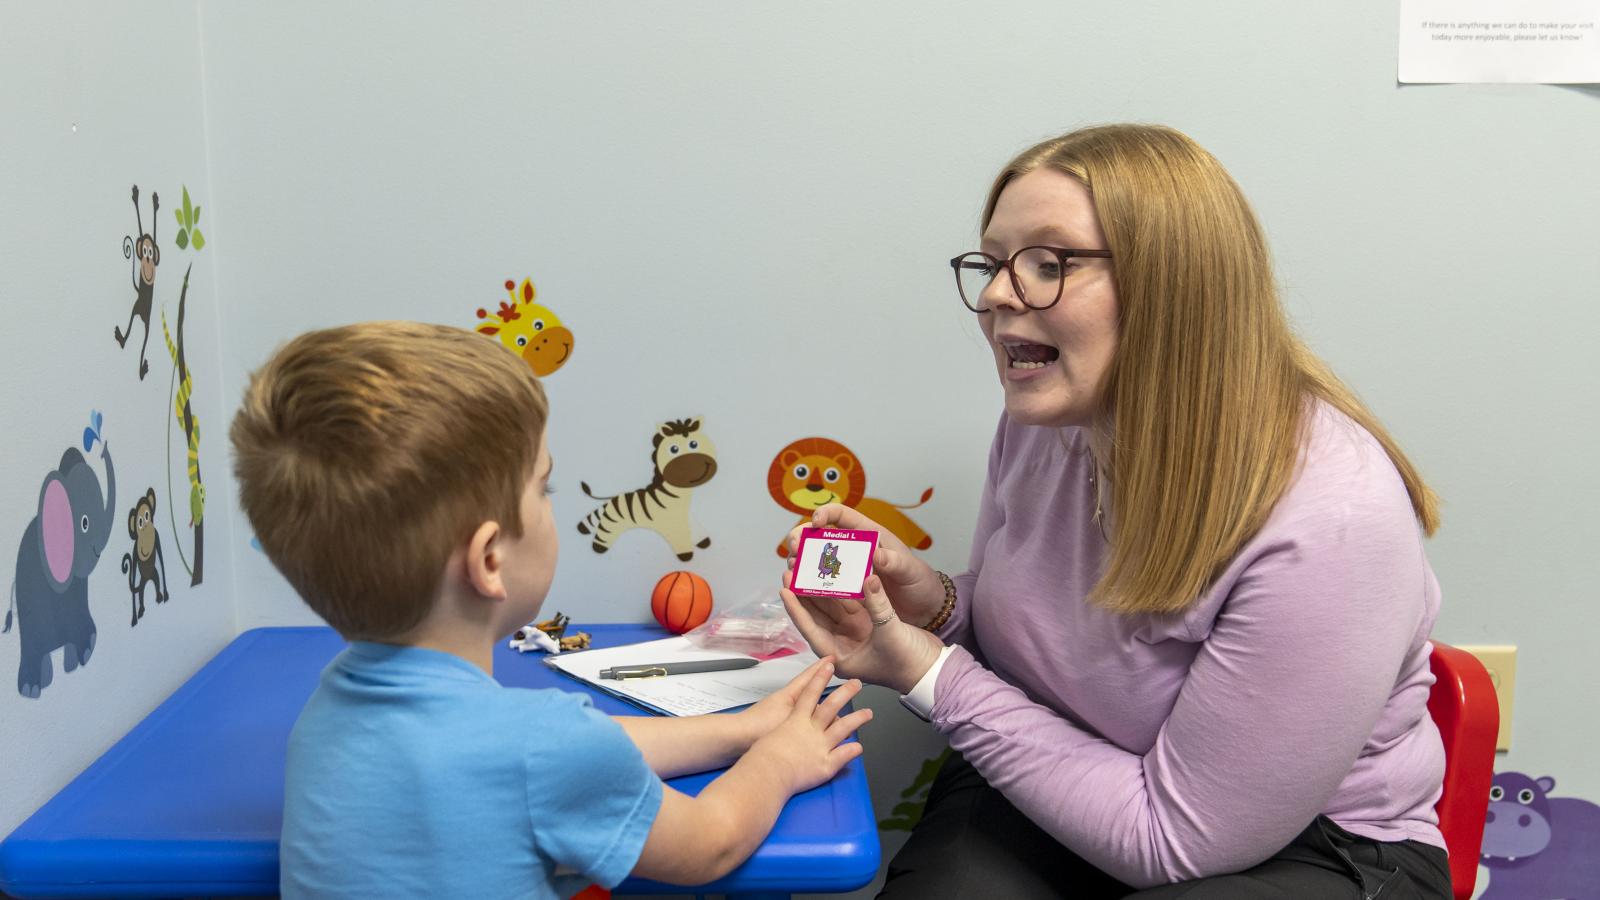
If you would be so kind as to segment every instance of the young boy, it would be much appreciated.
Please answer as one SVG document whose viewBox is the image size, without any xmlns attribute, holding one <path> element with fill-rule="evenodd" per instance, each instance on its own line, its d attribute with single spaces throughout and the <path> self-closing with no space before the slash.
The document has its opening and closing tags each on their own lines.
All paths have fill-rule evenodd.
<svg viewBox="0 0 1600 900">
<path fill-rule="evenodd" d="M 768 832 L 789 796 L 827 781 L 861 749 L 842 742 L 870 717 L 869 710 L 837 715 L 860 686 L 853 681 L 820 700 L 833 666 L 822 660 L 781 691 L 741 713 L 690 718 L 605 717 L 578 694 L 503 688 L 490 676 L 494 644 L 537 615 L 552 581 L 558 544 L 548 493 L 550 470 L 544 393 L 524 362 L 497 342 L 460 329 L 403 322 L 373 322 L 307 333 L 290 342 L 253 376 L 231 431 L 243 507 L 267 555 L 309 606 L 353 644 L 328 666 L 289 738 L 280 867 L 283 896 L 555 897 L 591 881 L 610 888 L 630 873 L 683 885 L 723 876 L 750 855 Z M 661 778 L 732 765 L 694 799 L 663 785 Z"/>
</svg>

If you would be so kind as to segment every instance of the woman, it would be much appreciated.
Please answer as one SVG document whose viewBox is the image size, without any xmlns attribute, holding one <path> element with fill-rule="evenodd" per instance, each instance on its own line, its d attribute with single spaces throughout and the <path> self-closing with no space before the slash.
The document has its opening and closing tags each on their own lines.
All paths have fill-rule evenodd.
<svg viewBox="0 0 1600 900">
<path fill-rule="evenodd" d="M 1437 527 L 1436 498 L 1374 417 L 1290 332 L 1277 296 L 1264 237 L 1243 195 L 1213 156 L 1171 128 L 1109 125 L 1075 132 L 1026 150 L 997 177 L 984 208 L 981 250 L 952 260 L 962 300 L 978 315 L 1004 387 L 1005 408 L 993 443 L 968 573 L 950 578 L 935 571 L 872 521 L 842 506 L 819 509 L 814 524 L 881 531 L 869 592 L 863 604 L 783 597 L 791 616 L 818 654 L 835 654 L 839 673 L 890 687 L 948 738 L 954 752 L 933 786 L 924 817 L 890 866 L 886 897 L 1032 896 L 1137 897 L 1449 897 L 1449 873 L 1433 807 L 1440 793 L 1444 750 L 1425 707 L 1431 682 L 1427 639 L 1440 599 L 1421 541 Z"/>
</svg>

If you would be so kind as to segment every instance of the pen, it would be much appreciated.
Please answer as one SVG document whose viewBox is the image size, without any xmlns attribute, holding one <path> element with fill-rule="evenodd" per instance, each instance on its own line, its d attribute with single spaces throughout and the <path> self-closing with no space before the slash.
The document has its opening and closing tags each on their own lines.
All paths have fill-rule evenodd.
<svg viewBox="0 0 1600 900">
<path fill-rule="evenodd" d="M 750 658 L 663 663 L 613 667 L 601 669 L 598 676 L 602 679 L 617 680 L 710 672 L 743 669 L 757 665 L 758 660 Z"/>
</svg>

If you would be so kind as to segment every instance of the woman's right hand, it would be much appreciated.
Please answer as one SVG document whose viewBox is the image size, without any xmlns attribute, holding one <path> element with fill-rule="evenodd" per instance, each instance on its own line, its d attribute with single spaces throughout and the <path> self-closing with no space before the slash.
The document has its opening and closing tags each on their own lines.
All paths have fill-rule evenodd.
<svg viewBox="0 0 1600 900">
<path fill-rule="evenodd" d="M 925 625 L 936 617 L 944 605 L 945 593 L 943 585 L 932 567 L 913 552 L 889 530 L 856 510 L 840 504 L 828 504 L 814 511 L 811 527 L 874 531 L 878 533 L 878 545 L 873 557 L 872 571 L 882 580 L 884 590 L 897 615 L 904 621 L 916 626 Z M 809 526 L 797 525 L 786 538 L 787 562 L 783 586 L 787 588 L 796 560 L 796 550 L 801 530 Z"/>
<path fill-rule="evenodd" d="M 863 600 L 799 597 L 787 589 L 780 591 L 786 610 L 796 627 L 817 655 L 835 660 L 838 673 L 893 689 L 902 694 L 907 693 L 918 683 L 937 660 L 944 646 L 934 634 L 899 620 L 883 592 L 881 579 L 875 575 L 866 580 Z"/>
</svg>

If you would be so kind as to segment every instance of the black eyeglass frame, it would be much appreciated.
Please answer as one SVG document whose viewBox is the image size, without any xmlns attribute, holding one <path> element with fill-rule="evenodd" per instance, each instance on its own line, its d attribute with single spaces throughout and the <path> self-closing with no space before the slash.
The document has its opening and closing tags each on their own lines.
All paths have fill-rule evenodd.
<svg viewBox="0 0 1600 900">
<path fill-rule="evenodd" d="M 1113 258 L 1111 251 L 1052 247 L 1043 245 L 1035 245 L 1019 249 L 1004 261 L 983 251 L 972 251 L 952 258 L 950 262 L 962 302 L 971 311 L 977 314 L 991 312 L 989 308 L 979 309 L 966 297 L 961 278 L 962 268 L 975 269 L 977 266 L 963 266 L 963 262 L 975 257 L 981 257 L 997 274 L 1000 267 L 1005 269 L 1011 281 L 1015 294 L 1027 308 L 1037 311 L 1047 310 L 1057 304 L 1064 292 L 1066 260 L 1072 258 Z M 1049 303 L 1042 305 L 1030 303 L 1016 275 L 1014 264 L 1017 257 L 1031 250 L 1046 250 L 1054 253 L 1063 272 L 1057 283 L 1057 293 Z"/>
</svg>

